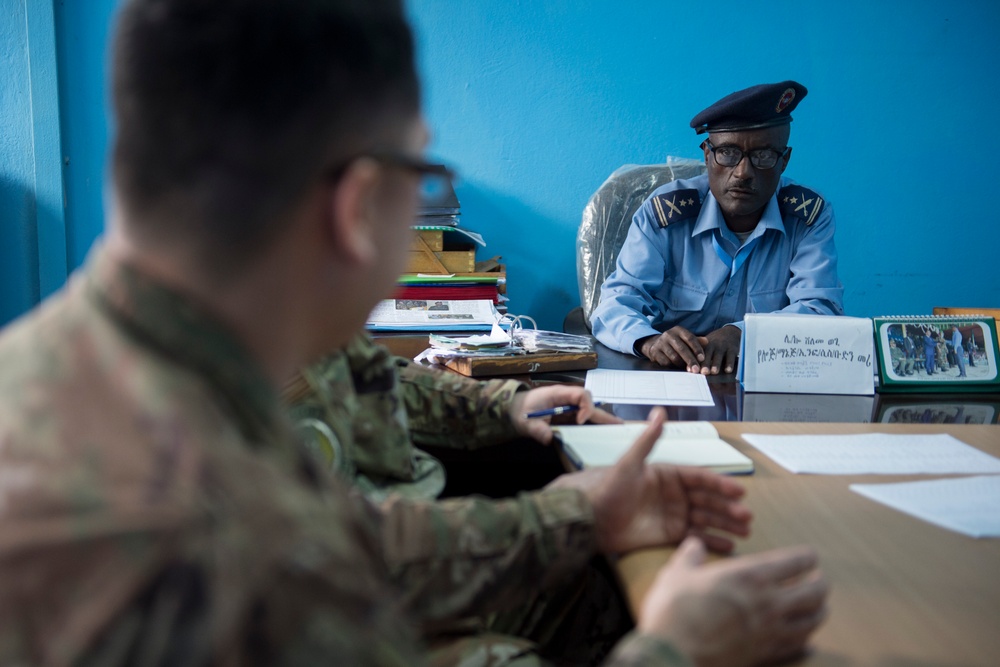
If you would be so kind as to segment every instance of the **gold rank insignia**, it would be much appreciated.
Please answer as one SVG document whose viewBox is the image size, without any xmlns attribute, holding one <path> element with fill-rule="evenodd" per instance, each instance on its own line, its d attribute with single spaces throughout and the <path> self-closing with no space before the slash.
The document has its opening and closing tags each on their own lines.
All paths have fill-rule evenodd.
<svg viewBox="0 0 1000 667">
<path fill-rule="evenodd" d="M 777 194 L 780 211 L 783 218 L 793 217 L 801 219 L 807 226 L 813 224 L 824 206 L 825 200 L 814 191 L 797 185 L 790 185 L 781 189 Z"/>
<path fill-rule="evenodd" d="M 683 189 L 656 195 L 652 200 L 652 205 L 660 227 L 664 228 L 673 223 L 692 218 L 697 216 L 701 207 L 701 198 L 698 189 Z"/>
</svg>

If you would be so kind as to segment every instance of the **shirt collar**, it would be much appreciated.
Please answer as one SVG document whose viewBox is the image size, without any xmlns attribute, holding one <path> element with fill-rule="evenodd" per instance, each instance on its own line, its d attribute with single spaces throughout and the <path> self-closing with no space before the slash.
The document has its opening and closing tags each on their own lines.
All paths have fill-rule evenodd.
<svg viewBox="0 0 1000 667">
<path fill-rule="evenodd" d="M 85 269 L 88 296 L 119 326 L 140 343 L 154 349 L 175 363 L 189 369 L 209 384 L 248 441 L 257 444 L 275 442 L 282 421 L 277 391 L 266 378 L 261 368 L 231 331 L 194 298 L 173 290 L 131 266 L 115 260 L 102 247 L 93 251 Z"/>
<path fill-rule="evenodd" d="M 718 229 L 724 234 L 735 237 L 727 228 L 720 208 L 711 191 L 708 189 L 700 212 L 691 235 L 695 236 Z M 766 206 L 762 217 L 750 238 L 763 235 L 766 230 L 773 229 L 785 235 L 785 230 L 778 203 L 776 194 L 771 197 Z"/>
</svg>

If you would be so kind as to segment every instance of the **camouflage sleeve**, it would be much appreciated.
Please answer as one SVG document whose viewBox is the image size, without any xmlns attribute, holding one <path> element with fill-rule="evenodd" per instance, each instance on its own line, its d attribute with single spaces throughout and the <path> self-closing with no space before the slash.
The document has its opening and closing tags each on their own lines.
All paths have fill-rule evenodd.
<svg viewBox="0 0 1000 667">
<path fill-rule="evenodd" d="M 327 503 L 286 476 L 256 463 L 226 458 L 224 467 L 188 457 L 186 443 L 179 448 L 176 476 L 155 469 L 149 476 L 137 474 L 132 464 L 80 464 L 64 449 L 55 461 L 62 467 L 19 489 L 18 505 L 0 514 L 4 538 L 0 558 L 0 664 L 72 664 L 87 667 L 145 664 L 208 664 L 212 657 L 240 665 L 422 665 L 411 622 L 403 617 L 386 580 L 375 527 L 358 516 L 346 492 L 331 488 Z M 210 480 L 212 487 L 199 495 L 195 478 Z M 94 461 L 108 450 L 84 452 Z M 141 455 L 116 459 L 149 461 Z M 160 496 L 150 500 L 150 488 Z"/>
<path fill-rule="evenodd" d="M 500 502 L 474 496 L 431 503 L 417 503 L 394 496 L 380 506 L 381 535 L 389 574 L 403 593 L 403 604 L 427 626 L 465 616 L 484 614 L 511 608 L 545 588 L 566 580 L 580 572 L 596 550 L 592 510 L 582 493 L 572 488 L 525 494 Z"/>
<path fill-rule="evenodd" d="M 425 367 L 399 358 L 400 388 L 409 421 L 411 438 L 416 445 L 441 446 L 462 449 L 473 449 L 497 444 L 518 437 L 508 416 L 509 408 L 516 392 L 527 389 L 527 385 L 513 380 L 500 380 L 478 381 L 453 373 Z"/>
<path fill-rule="evenodd" d="M 693 662 L 670 644 L 659 639 L 646 635 L 631 633 L 618 643 L 613 653 L 603 664 L 607 667 L 693 667 Z"/>
</svg>

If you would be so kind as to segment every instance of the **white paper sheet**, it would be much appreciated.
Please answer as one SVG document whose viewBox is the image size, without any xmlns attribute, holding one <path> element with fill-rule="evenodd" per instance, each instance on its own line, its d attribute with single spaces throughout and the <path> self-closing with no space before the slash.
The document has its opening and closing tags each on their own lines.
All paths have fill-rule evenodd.
<svg viewBox="0 0 1000 667">
<path fill-rule="evenodd" d="M 973 537 L 1000 537 L 1000 476 L 978 476 L 962 478 L 885 484 L 854 484 L 850 486 L 851 490 L 870 499 L 935 525 Z"/>
<path fill-rule="evenodd" d="M 1000 473 L 1000 460 L 964 443 L 948 434 L 897 434 L 870 433 L 853 435 L 781 435 L 743 434 L 742 438 L 792 473 L 834 474 L 969 474 Z"/>
<path fill-rule="evenodd" d="M 596 401 L 621 404 L 650 405 L 710 406 L 715 404 L 708 386 L 707 379 L 703 375 L 678 371 L 627 371 L 604 369 L 595 369 L 587 372 L 585 386 L 591 393 Z"/>
</svg>

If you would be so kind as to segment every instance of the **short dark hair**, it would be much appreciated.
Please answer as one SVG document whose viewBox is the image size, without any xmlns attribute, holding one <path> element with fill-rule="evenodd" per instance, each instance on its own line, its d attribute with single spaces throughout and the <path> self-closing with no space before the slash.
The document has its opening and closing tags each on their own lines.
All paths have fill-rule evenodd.
<svg viewBox="0 0 1000 667">
<path fill-rule="evenodd" d="M 390 140 L 402 121 L 419 113 L 419 86 L 414 66 L 413 39 L 399 0 L 130 0 L 120 12 L 113 54 L 113 100 L 118 124 L 112 160 L 114 180 L 129 223 L 153 240 L 174 238 L 176 232 L 192 237 L 221 262 L 240 262 L 265 244 L 280 227 L 278 221 L 294 207 L 327 166 Z"/>
</svg>

